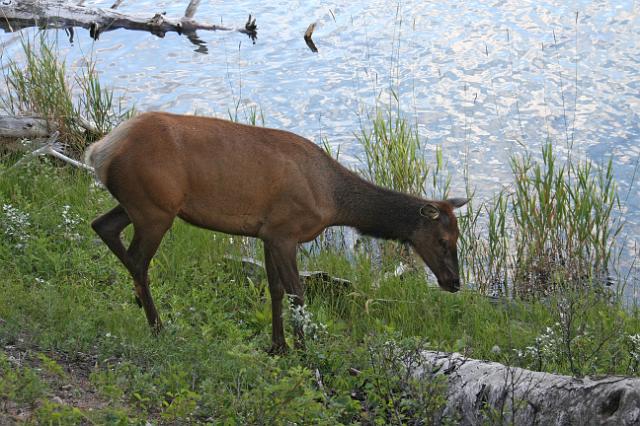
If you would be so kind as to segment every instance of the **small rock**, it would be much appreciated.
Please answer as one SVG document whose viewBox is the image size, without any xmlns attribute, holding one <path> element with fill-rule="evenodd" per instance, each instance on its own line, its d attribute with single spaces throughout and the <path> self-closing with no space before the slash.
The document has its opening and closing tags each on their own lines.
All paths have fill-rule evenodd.
<svg viewBox="0 0 640 426">
<path fill-rule="evenodd" d="M 501 353 L 501 349 L 498 345 L 494 345 L 491 349 L 491 352 L 495 354 L 499 354 Z"/>
<path fill-rule="evenodd" d="M 64 401 L 58 396 L 54 396 L 52 399 L 53 402 L 59 405 L 65 405 Z"/>
</svg>

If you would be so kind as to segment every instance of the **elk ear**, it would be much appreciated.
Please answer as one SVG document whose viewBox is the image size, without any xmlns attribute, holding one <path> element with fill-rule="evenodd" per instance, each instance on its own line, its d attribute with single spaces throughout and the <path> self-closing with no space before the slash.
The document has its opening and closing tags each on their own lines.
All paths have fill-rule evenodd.
<svg viewBox="0 0 640 426">
<path fill-rule="evenodd" d="M 436 205 L 430 203 L 425 205 L 420 208 L 420 213 L 421 215 L 430 219 L 434 220 L 438 219 L 440 212 L 440 211 Z"/>
<path fill-rule="evenodd" d="M 457 208 L 461 207 L 468 203 L 470 199 L 466 198 L 451 198 L 453 199 L 448 199 L 447 202 L 453 206 L 451 207 Z"/>
</svg>

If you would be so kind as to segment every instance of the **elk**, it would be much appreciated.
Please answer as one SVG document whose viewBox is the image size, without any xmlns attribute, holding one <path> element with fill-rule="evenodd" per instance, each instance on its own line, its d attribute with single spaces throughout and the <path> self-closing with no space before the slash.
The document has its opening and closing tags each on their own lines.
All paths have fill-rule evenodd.
<svg viewBox="0 0 640 426">
<path fill-rule="evenodd" d="M 89 147 L 85 155 L 86 162 L 94 167 L 96 176 L 120 204 L 92 222 L 93 229 L 131 273 L 138 301 L 144 309 L 149 324 L 156 333 L 162 326 L 150 292 L 148 274 L 149 265 L 165 234 L 176 217 L 196 226 L 225 233 L 259 238 L 263 241 L 265 262 L 272 307 L 272 353 L 283 353 L 287 348 L 283 327 L 282 304 L 284 293 L 291 295 L 293 305 L 304 305 L 304 298 L 296 263 L 297 244 L 312 240 L 328 227 L 339 225 L 353 227 L 363 234 L 379 238 L 399 240 L 410 244 L 436 276 L 440 287 L 451 292 L 457 292 L 460 286 L 457 252 L 458 225 L 452 209 L 465 205 L 467 199 L 427 200 L 376 186 L 341 165 L 308 139 L 286 131 L 245 125 L 214 118 L 148 112 L 127 120 L 102 139 Z M 123 244 L 120 234 L 129 224 L 133 224 L 134 233 L 128 249 Z M 296 346 L 303 343 L 303 331 L 298 327 L 294 330 Z"/>
</svg>

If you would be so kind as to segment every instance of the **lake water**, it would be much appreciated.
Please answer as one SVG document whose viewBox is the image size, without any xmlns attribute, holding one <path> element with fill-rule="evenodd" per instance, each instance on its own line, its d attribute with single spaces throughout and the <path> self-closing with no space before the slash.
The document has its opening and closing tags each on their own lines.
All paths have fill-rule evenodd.
<svg viewBox="0 0 640 426">
<path fill-rule="evenodd" d="M 632 183 L 640 154 L 640 3 L 633 1 L 442 1 L 434 2 L 328 2 L 202 1 L 195 19 L 241 28 L 250 13 L 257 18 L 258 38 L 254 44 L 246 35 L 233 32 L 198 32 L 208 52 L 204 54 L 185 37 L 172 33 L 161 39 L 147 33 L 119 30 L 103 33 L 95 43 L 85 30 L 78 30 L 71 46 L 62 30 L 56 33 L 69 64 L 79 64 L 84 56 L 94 54 L 103 82 L 140 110 L 159 110 L 227 116 L 230 111 L 244 119 L 254 107 L 263 113 L 265 125 L 290 130 L 319 143 L 324 138 L 341 150 L 341 161 L 357 166 L 362 151 L 354 136 L 376 104 L 389 105 L 390 87 L 396 87 L 403 111 L 416 122 L 425 142 L 425 155 L 435 161 L 435 148 L 441 146 L 452 174 L 452 195 L 464 195 L 463 164 L 468 161 L 471 183 L 479 200 L 487 199 L 512 182 L 508 161 L 510 154 L 527 151 L 538 154 L 542 143 L 550 137 L 561 155 L 572 142 L 575 155 L 602 163 L 612 156 L 623 202 L 623 214 L 627 223 L 625 245 L 633 248 L 639 227 L 640 185 Z M 160 11 L 179 18 L 188 1 L 124 1 L 119 11 L 150 15 Z M 318 22 L 313 38 L 319 52 L 313 54 L 301 37 L 310 23 Z M 19 51 L 18 43 L 7 43 L 2 54 L 6 57 Z M 109 7 L 113 1 L 86 1 L 87 6 Z M 14 35 L 3 34 L 5 43 Z"/>
</svg>

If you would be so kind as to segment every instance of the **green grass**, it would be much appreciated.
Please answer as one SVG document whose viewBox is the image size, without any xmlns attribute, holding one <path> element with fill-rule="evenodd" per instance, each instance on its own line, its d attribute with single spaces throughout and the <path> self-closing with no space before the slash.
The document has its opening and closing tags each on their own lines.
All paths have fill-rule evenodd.
<svg viewBox="0 0 640 426">
<path fill-rule="evenodd" d="M 602 289 L 610 277 L 615 277 L 617 272 L 611 268 L 615 263 L 616 239 L 624 227 L 616 213 L 620 208 L 617 186 L 614 179 L 611 160 L 601 166 L 587 160 L 580 161 L 573 158 L 563 161 L 553 151 L 553 143 L 546 142 L 538 159 L 529 154 L 514 154 L 511 159 L 513 185 L 477 207 L 473 199 L 467 206 L 466 213 L 461 219 L 461 257 L 467 280 L 482 292 L 533 298 L 580 287 Z"/>
<path fill-rule="evenodd" d="M 422 347 L 447 351 L 459 351 L 471 356 L 547 371 L 577 374 L 637 374 L 640 348 L 634 337 L 640 325 L 638 311 L 626 311 L 601 293 L 585 291 L 529 301 L 489 299 L 471 290 L 452 295 L 436 289 L 421 270 L 400 278 L 384 275 L 396 266 L 391 258 L 376 266 L 367 255 L 358 255 L 350 262 L 338 250 L 327 250 L 299 259 L 309 269 L 320 269 L 350 280 L 354 287 L 344 290 L 319 287 L 309 291 L 308 308 L 314 322 L 327 326 L 302 352 L 271 358 L 265 352 L 270 340 L 270 305 L 264 273 L 252 277 L 222 259 L 226 253 L 239 253 L 239 239 L 195 228 L 178 221 L 167 235 L 151 267 L 152 291 L 167 328 L 157 339 L 151 336 L 142 312 L 134 302 L 132 282 L 122 266 L 90 230 L 89 222 L 115 202 L 83 172 L 57 166 L 38 158 L 20 168 L 7 170 L 13 160 L 6 157 L 0 166 L 0 242 L 0 348 L 11 346 L 50 355 L 34 358 L 37 365 L 48 364 L 47 374 L 1 362 L 5 372 L 0 379 L 0 405 L 33 407 L 30 421 L 72 424 L 80 418 L 101 424 L 103 418 L 134 423 L 150 418 L 159 422 L 302 423 L 311 418 L 327 424 L 431 418 L 443 402 L 443 384 L 433 380 L 401 381 L 399 356 L 390 356 L 388 344 L 401 347 L 403 355 Z M 94 411 L 55 402 L 56 386 L 47 385 L 52 374 L 64 382 L 64 377 L 47 359 L 75 359 L 89 353 L 95 361 L 87 366 L 90 388 L 98 391 L 99 408 Z M 416 412 L 418 406 L 430 409 Z"/>
<path fill-rule="evenodd" d="M 378 185 L 393 189 L 402 192 L 420 196 L 430 193 L 431 197 L 446 198 L 448 194 L 450 185 L 450 176 L 444 172 L 445 166 L 441 149 L 436 147 L 435 167 L 431 167 L 424 155 L 423 149 L 424 145 L 415 127 L 402 115 L 399 102 L 396 97 L 397 104 L 384 110 L 376 109 L 375 116 L 370 119 L 371 129 L 363 125 L 356 137 L 362 148 L 364 155 L 363 161 L 364 165 L 361 172 L 364 177 Z M 324 143 L 326 151 L 328 144 Z"/>
<path fill-rule="evenodd" d="M 3 77 L 7 89 L 0 98 L 0 109 L 12 116 L 35 115 L 46 118 L 60 133 L 60 142 L 64 142 L 73 154 L 81 154 L 87 144 L 100 138 L 121 121 L 134 113 L 133 109 L 123 108 L 120 102 L 115 99 L 111 90 L 106 89 L 101 85 L 95 67 L 95 61 L 91 58 L 85 58 L 83 66 L 71 74 L 65 61 L 60 59 L 61 54 L 55 41 L 51 40 L 46 32 L 40 32 L 31 38 L 21 38 L 23 59 L 10 58 L 3 65 Z"/>
</svg>

